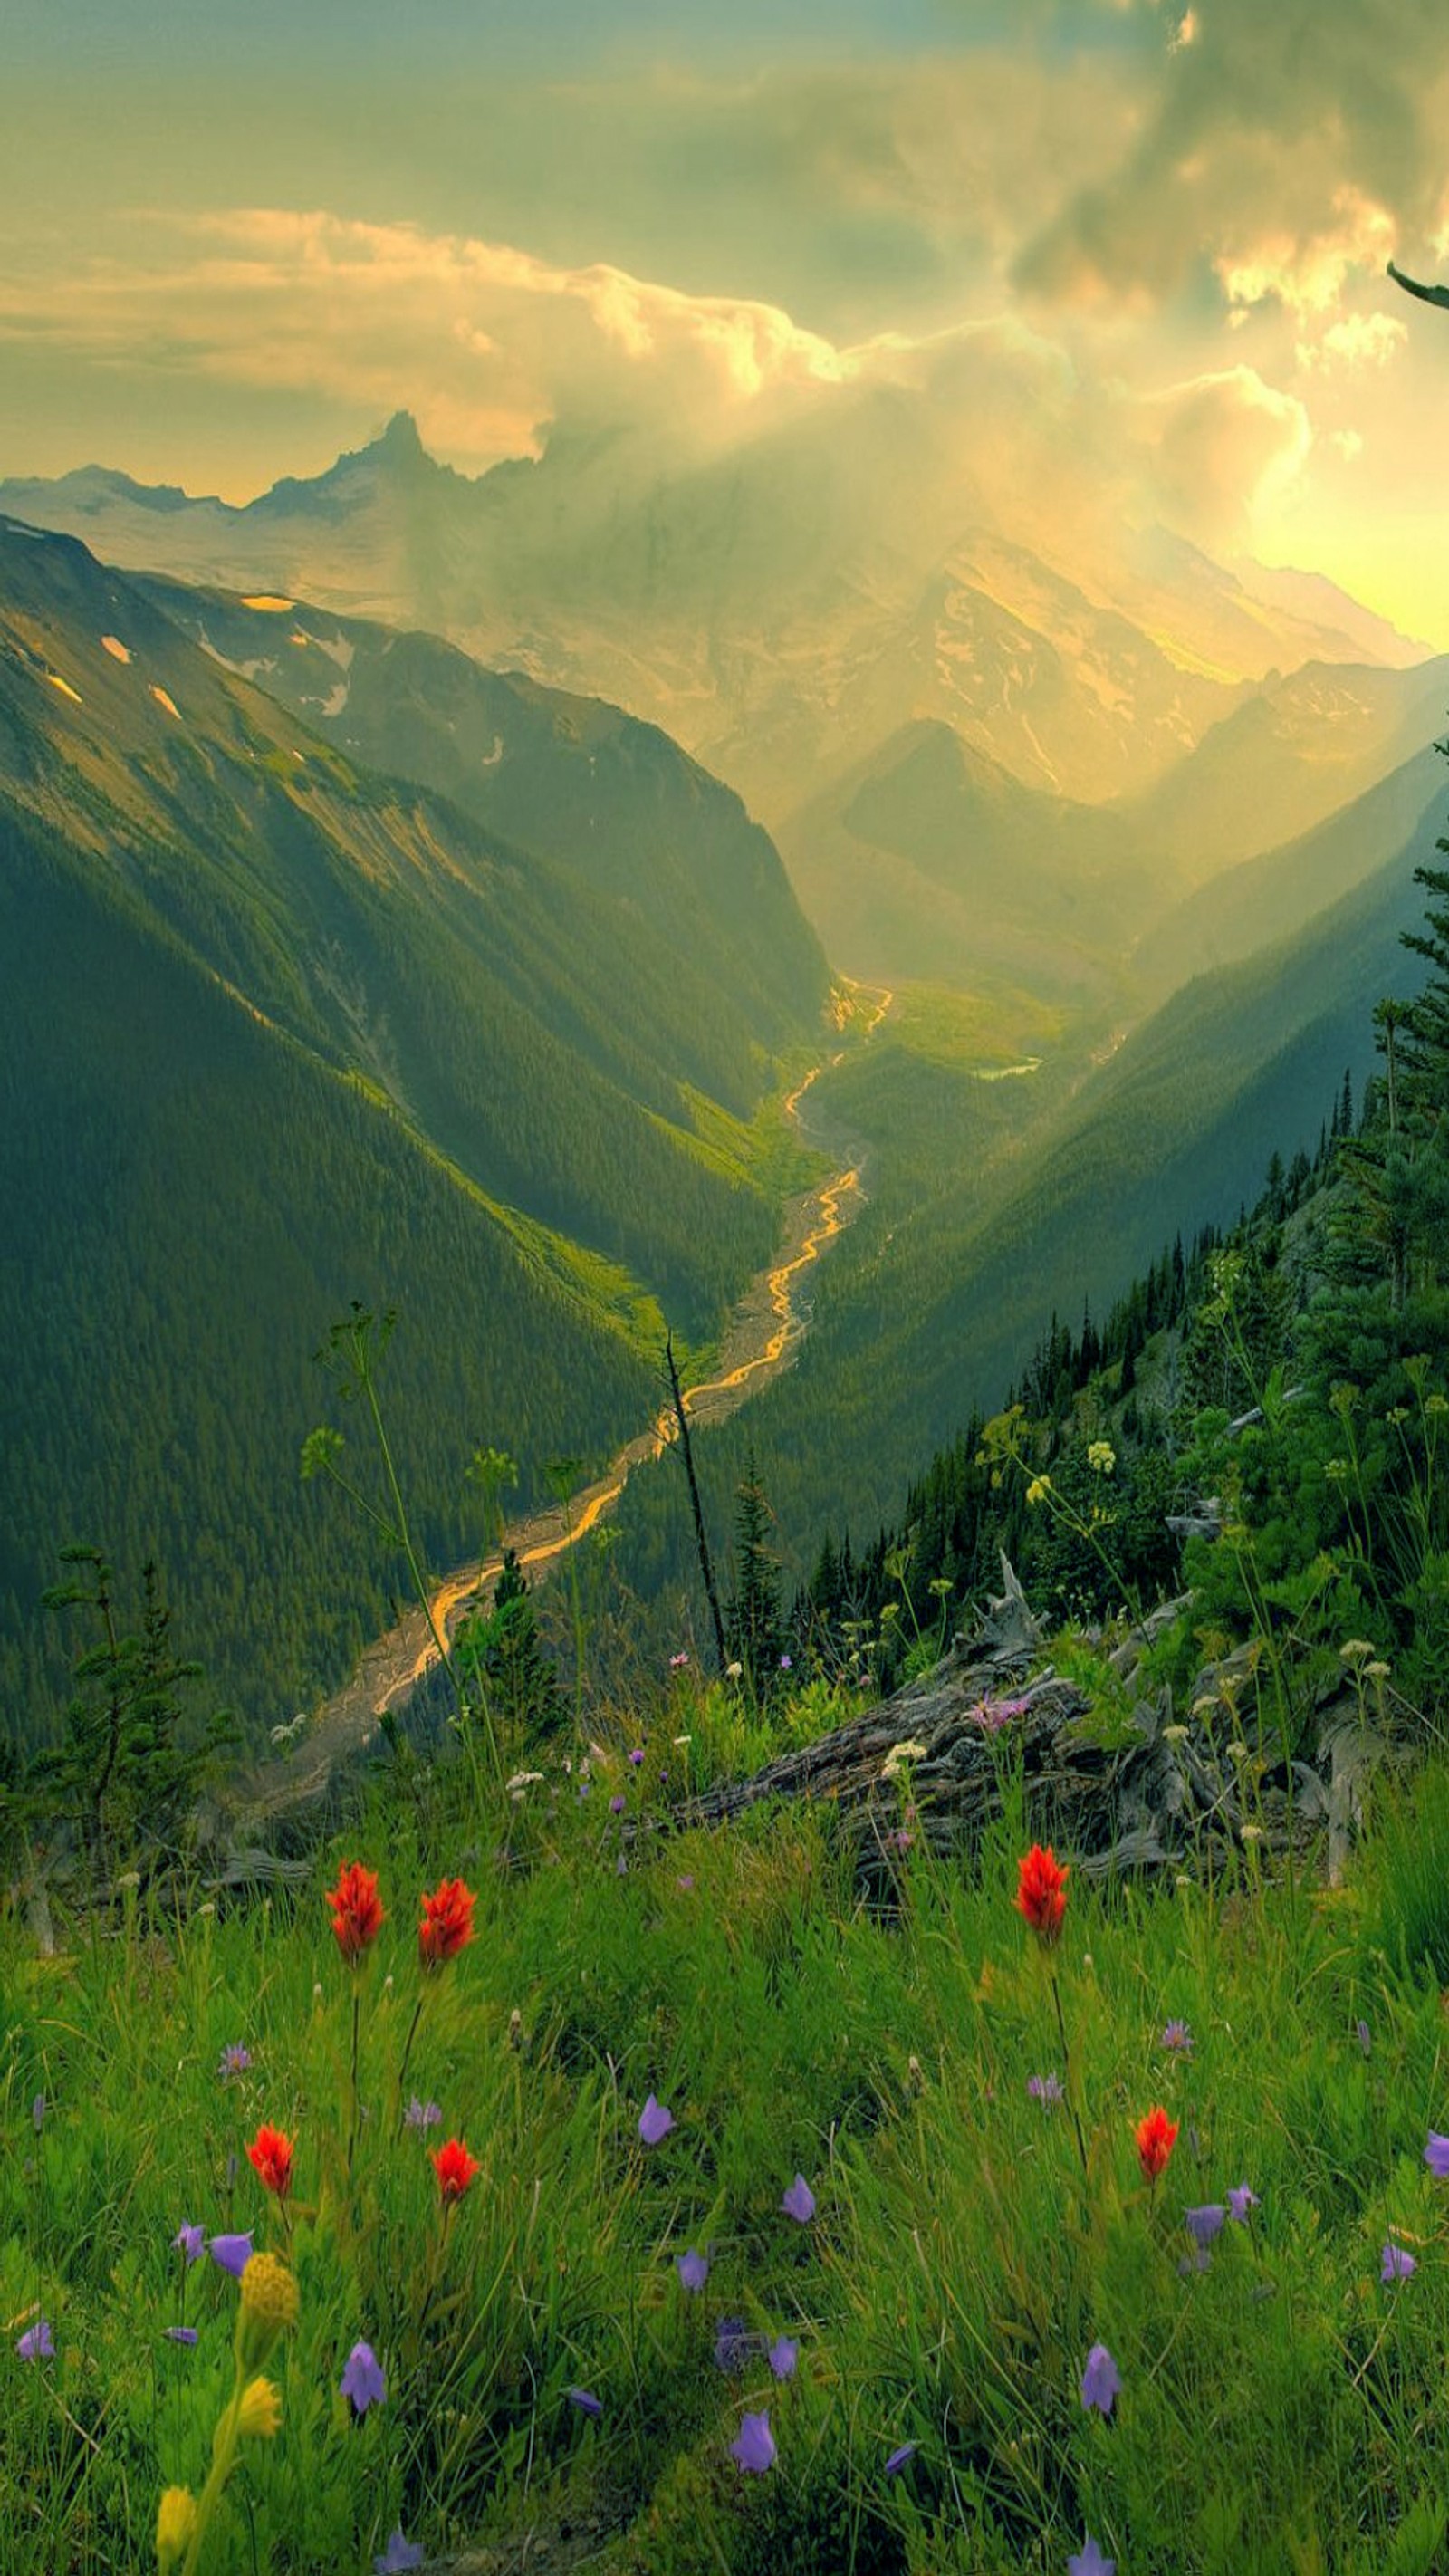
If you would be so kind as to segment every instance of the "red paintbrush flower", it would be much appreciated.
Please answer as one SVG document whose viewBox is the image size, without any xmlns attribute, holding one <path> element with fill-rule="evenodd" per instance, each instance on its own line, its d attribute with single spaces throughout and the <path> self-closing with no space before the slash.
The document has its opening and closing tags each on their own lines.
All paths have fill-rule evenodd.
<svg viewBox="0 0 1449 2576">
<path fill-rule="evenodd" d="M 263 2123 L 245 2151 L 264 2185 L 282 2198 L 289 2192 L 292 2179 L 293 2143 L 282 2131 Z"/>
<path fill-rule="evenodd" d="M 478 2161 L 472 2157 L 461 2140 L 452 2138 L 439 2150 L 431 2151 L 431 2159 L 437 2173 L 442 2200 L 445 2205 L 461 2199 L 479 2169 Z"/>
<path fill-rule="evenodd" d="M 1070 1871 L 1057 1865 L 1053 1850 L 1035 1845 L 1019 1862 L 1019 1882 L 1015 1906 L 1045 1946 L 1054 1943 L 1059 1935 L 1066 1908 L 1065 1884 Z"/>
<path fill-rule="evenodd" d="M 354 1965 L 375 1940 L 386 1915 L 379 1900 L 377 1873 L 356 1862 L 340 1867 L 337 1883 L 325 1898 L 332 1912 L 332 1927 L 344 1959 Z"/>
<path fill-rule="evenodd" d="M 460 1878 L 441 1882 L 433 1895 L 422 1898 L 422 1917 L 419 1928 L 419 1947 L 421 1963 L 428 1968 L 448 1961 L 474 1938 L 472 1920 L 475 1897 Z"/>
<path fill-rule="evenodd" d="M 1138 2154 L 1144 2177 L 1154 2185 L 1167 2165 L 1178 2133 L 1178 2124 L 1169 2119 L 1161 2105 L 1152 2108 L 1136 2126 L 1135 2133 Z"/>
</svg>

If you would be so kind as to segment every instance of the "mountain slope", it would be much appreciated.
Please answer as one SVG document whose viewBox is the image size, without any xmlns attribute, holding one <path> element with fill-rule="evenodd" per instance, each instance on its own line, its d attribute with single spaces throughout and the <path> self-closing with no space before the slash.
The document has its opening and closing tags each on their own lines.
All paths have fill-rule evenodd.
<svg viewBox="0 0 1449 2576">
<path fill-rule="evenodd" d="M 777 1213 L 740 1120 L 759 1103 L 774 1042 L 809 1038 L 824 972 L 796 915 L 799 996 L 750 1001 L 746 938 L 728 997 L 735 1030 L 695 1030 L 696 971 L 636 902 L 495 836 L 445 800 L 357 767 L 208 655 L 144 592 L 70 542 L 0 524 L 0 1190 L 7 1213 L 3 1284 L 12 1324 L 0 1563 L 0 1670 L 34 1711 L 35 1599 L 67 1538 L 94 1538 L 132 1566 L 153 1546 L 208 1658 L 254 1720 L 335 1668 L 381 1605 L 372 1542 L 329 1523 L 296 1487 L 297 1442 L 321 1406 L 309 1356 L 350 1297 L 401 1307 L 394 1431 L 425 1509 L 427 1545 L 460 1550 L 472 1533 L 458 1480 L 473 1446 L 494 1441 L 519 1457 L 529 1492 L 551 1454 L 597 1455 L 650 1410 L 661 1307 L 690 1336 L 706 1335 L 774 1243 Z M 749 880 L 774 854 L 721 792 L 713 856 Z"/>
<path fill-rule="evenodd" d="M 792 1370 L 752 1409 L 748 1444 L 777 1515 L 777 1550 L 788 1580 L 804 1581 L 825 1528 L 864 1530 L 892 1520 L 919 1461 L 957 1433 L 975 1405 L 993 1410 L 1057 1312 L 1076 1322 L 1085 1300 L 1098 1315 L 1175 1232 L 1230 1222 L 1259 1189 L 1270 1154 L 1314 1145 L 1348 1065 L 1358 1085 L 1372 1065 L 1372 1008 L 1383 993 L 1412 990 L 1416 977 L 1398 936 L 1423 917 L 1412 866 L 1433 855 L 1436 819 L 1430 812 L 1390 860 L 1289 940 L 1194 980 L 1073 1090 L 1058 1079 L 1031 1115 L 1031 1094 L 1053 1069 L 988 1088 L 965 1066 L 950 1069 L 892 1039 L 889 1021 L 864 1056 L 821 1079 L 811 1105 L 861 1140 L 873 1199 L 817 1289 L 813 1330 Z M 671 1483 L 657 1473 L 630 1486 L 621 1569 L 642 1587 L 690 1583 L 689 1531 Z M 741 1427 L 727 1424 L 701 1457 L 710 1525 L 726 1530 L 747 1447 Z"/>
<path fill-rule="evenodd" d="M 1115 962 L 1146 895 L 1142 870 L 1114 812 L 1079 805 L 1023 783 L 945 724 L 921 721 L 901 729 L 781 827 L 780 844 L 802 903 L 840 965 L 867 978 L 936 979 L 977 989 L 1002 976 L 1052 996 L 1100 993 L 1115 981 Z"/>
<path fill-rule="evenodd" d="M 825 990 L 825 966 L 767 836 L 748 820 L 735 796 L 685 756 L 666 735 L 601 702 L 545 688 L 518 673 L 493 673 L 435 635 L 406 633 L 293 603 L 284 611 L 258 609 L 227 593 L 153 581 L 150 594 L 215 660 L 266 690 L 347 755 L 444 794 L 487 829 L 576 876 L 583 887 L 626 906 L 638 940 L 663 943 L 677 991 L 669 1031 L 673 1062 L 690 1046 L 699 1056 L 689 1078 L 743 1108 L 757 1086 L 751 1050 L 796 1043 Z"/>
</svg>

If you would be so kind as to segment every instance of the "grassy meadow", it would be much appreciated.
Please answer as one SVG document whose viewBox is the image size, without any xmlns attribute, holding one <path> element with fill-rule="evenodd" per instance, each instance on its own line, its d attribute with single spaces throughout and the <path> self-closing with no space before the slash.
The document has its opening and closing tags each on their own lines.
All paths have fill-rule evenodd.
<svg viewBox="0 0 1449 2576">
<path fill-rule="evenodd" d="M 935 1862 L 903 1825 L 896 1906 L 867 1911 L 827 1812 L 762 1812 L 710 1835 L 669 1830 L 670 1801 L 762 1749 L 724 1698 L 678 1670 L 645 1725 L 493 1789 L 466 1763 L 384 1788 L 303 1887 L 240 1905 L 126 1889 L 39 1954 L 16 1910 L 0 1927 L 5 2043 L 0 2115 L 0 2563 L 10 2576 L 139 2569 L 401 2571 L 479 2552 L 478 2568 L 597 2566 L 628 2576 L 985 2576 L 1021 2570 L 1148 2576 L 1437 2569 L 1449 2530 L 1449 2187 L 1429 2142 L 1449 2120 L 1449 1775 L 1431 1765 L 1385 1800 L 1343 1889 L 1260 1869 L 1251 1846 L 1226 1875 L 1096 1887 L 1070 1875 L 1058 1938 L 1038 1935 L 1016 1907 L 1029 1832 L 1008 1772 L 1005 1820 L 970 1863 Z M 238 2237 L 287 2266 L 297 2307 L 259 2367 Z M 348 1956 L 326 1898 L 350 1863 L 377 1874 Z M 420 1959 L 422 1899 L 453 1908 L 453 1954 Z M 783 1722 L 813 1734 L 836 1713 L 817 1689 Z"/>
</svg>

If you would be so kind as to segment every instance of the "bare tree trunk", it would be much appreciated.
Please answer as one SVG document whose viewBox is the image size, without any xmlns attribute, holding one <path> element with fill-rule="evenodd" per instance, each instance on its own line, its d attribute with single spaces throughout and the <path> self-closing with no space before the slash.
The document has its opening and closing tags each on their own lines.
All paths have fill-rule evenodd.
<svg viewBox="0 0 1449 2576">
<path fill-rule="evenodd" d="M 689 1425 L 672 1348 L 671 1332 L 666 1334 L 665 1357 L 690 1495 L 701 1574 L 713 1625 L 720 1674 L 725 1674 L 728 1658 L 722 1618 L 705 1527 L 693 1459 Z"/>
</svg>

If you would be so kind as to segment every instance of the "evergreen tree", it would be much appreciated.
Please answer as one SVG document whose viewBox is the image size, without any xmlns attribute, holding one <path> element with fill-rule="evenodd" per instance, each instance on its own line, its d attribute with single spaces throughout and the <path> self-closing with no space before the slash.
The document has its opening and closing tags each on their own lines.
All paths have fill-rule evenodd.
<svg viewBox="0 0 1449 2576">
<path fill-rule="evenodd" d="M 726 1630 L 732 1659 L 740 1663 L 746 1683 L 757 1698 L 767 1697 L 778 1676 L 785 1639 L 780 1604 L 779 1561 L 771 1543 L 775 1517 L 759 1480 L 753 1446 L 747 1454 L 746 1473 L 737 1490 L 734 1538 L 735 1588 L 726 1609 Z"/>
<path fill-rule="evenodd" d="M 114 1570 L 100 1549 L 76 1545 L 60 1551 L 62 1561 L 78 1570 L 70 1580 L 47 1589 L 43 1600 L 50 1609 L 80 1608 L 92 1614 L 94 1640 L 78 1649 L 72 1668 L 77 1686 L 65 1708 L 63 1742 L 33 1766 L 34 1783 L 74 1802 L 89 1863 L 98 1874 L 112 1867 L 117 1846 L 146 1842 L 172 1845 L 180 1831 L 198 1772 L 223 1735 L 215 1721 L 204 1744 L 183 1749 L 179 1737 L 184 1712 L 179 1687 L 200 1677 L 201 1665 L 176 1658 L 170 1643 L 170 1619 L 154 1561 L 143 1567 L 140 1630 L 126 1633 L 118 1622 Z"/>
<path fill-rule="evenodd" d="M 514 1548 L 506 1548 L 489 1613 L 467 1621 L 458 1638 L 459 1659 L 482 1677 L 492 1708 L 512 1733 L 520 1737 L 540 1737 L 555 1731 L 565 1716 L 565 1704 L 555 1673 L 541 1645 L 531 1591 Z"/>
</svg>

